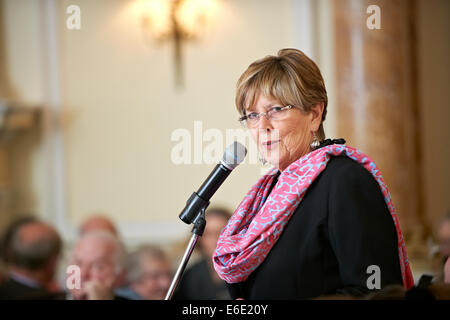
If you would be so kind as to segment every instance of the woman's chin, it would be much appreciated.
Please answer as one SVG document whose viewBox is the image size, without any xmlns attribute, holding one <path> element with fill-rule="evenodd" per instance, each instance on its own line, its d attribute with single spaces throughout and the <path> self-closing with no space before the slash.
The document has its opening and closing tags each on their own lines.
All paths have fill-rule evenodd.
<svg viewBox="0 0 450 320">
<path fill-rule="evenodd" d="M 262 152 L 262 155 L 266 162 L 272 166 L 279 169 L 280 159 L 278 152 L 269 152 L 265 151 L 267 152 Z"/>
<path fill-rule="evenodd" d="M 278 169 L 280 169 L 280 163 L 278 158 L 274 158 L 268 157 L 269 158 L 265 158 L 266 162 L 272 166 Z"/>
</svg>

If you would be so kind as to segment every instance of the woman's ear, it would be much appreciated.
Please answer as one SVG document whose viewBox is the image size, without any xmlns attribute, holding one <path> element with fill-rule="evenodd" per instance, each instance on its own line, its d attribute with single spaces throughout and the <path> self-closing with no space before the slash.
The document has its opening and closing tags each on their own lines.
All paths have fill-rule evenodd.
<svg viewBox="0 0 450 320">
<path fill-rule="evenodd" d="M 311 107 L 310 115 L 311 113 L 311 129 L 313 132 L 317 132 L 319 129 L 320 125 L 322 122 L 322 117 L 324 109 L 324 103 L 322 102 L 320 102 Z"/>
</svg>

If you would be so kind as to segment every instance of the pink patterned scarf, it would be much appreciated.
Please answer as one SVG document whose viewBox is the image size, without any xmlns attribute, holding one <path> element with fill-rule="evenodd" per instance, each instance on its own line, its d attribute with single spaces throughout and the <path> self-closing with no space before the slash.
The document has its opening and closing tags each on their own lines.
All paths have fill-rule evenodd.
<svg viewBox="0 0 450 320">
<path fill-rule="evenodd" d="M 275 169 L 262 177 L 251 189 L 238 207 L 225 228 L 221 232 L 213 258 L 214 267 L 220 277 L 228 283 L 235 283 L 245 281 L 250 274 L 262 263 L 280 236 L 285 226 L 303 198 L 308 188 L 324 169 L 332 156 L 347 156 L 360 164 L 371 173 L 378 183 L 393 219 L 397 233 L 399 257 L 404 288 L 411 288 L 414 283 L 397 214 L 394 208 L 390 194 L 378 168 L 370 158 L 354 148 L 343 145 L 333 144 L 316 150 L 308 154 L 289 165 L 281 174 L 269 197 L 268 194 L 277 170 Z"/>
</svg>

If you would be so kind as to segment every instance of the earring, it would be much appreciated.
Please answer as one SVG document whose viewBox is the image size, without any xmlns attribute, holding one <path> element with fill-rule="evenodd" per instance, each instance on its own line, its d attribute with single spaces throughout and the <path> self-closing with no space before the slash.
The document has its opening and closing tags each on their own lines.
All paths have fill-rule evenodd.
<svg viewBox="0 0 450 320">
<path fill-rule="evenodd" d="M 316 132 L 314 132 L 313 135 L 313 140 L 310 145 L 311 149 L 313 150 L 317 149 L 320 145 L 320 141 L 318 140 Z"/>
</svg>

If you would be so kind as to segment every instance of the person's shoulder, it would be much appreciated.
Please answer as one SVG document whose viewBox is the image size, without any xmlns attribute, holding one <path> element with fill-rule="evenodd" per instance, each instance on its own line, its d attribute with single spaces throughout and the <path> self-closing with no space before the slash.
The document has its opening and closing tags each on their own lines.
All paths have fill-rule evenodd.
<svg viewBox="0 0 450 320">
<path fill-rule="evenodd" d="M 198 273 L 202 274 L 206 271 L 208 271 L 208 267 L 206 259 L 203 257 L 201 257 L 198 261 L 194 262 L 186 271 L 185 273 L 197 275 Z"/>
<path fill-rule="evenodd" d="M 51 292 L 45 289 L 41 288 L 36 288 L 30 287 L 14 280 L 15 279 L 9 278 L 3 282 L 0 286 L 0 300 L 63 300 L 66 298 L 66 294 L 63 292 Z"/>
<path fill-rule="evenodd" d="M 329 173 L 338 174 L 354 172 L 366 171 L 362 165 L 347 156 L 342 155 L 340 156 L 331 156 L 331 157 L 328 164 L 326 169 Z"/>
<path fill-rule="evenodd" d="M 0 288 L 0 294 L 5 293 L 3 292 L 17 291 L 21 291 L 25 290 L 30 289 L 29 287 L 22 284 L 18 282 L 11 278 L 7 278 L 1 283 Z"/>
<path fill-rule="evenodd" d="M 324 172 L 324 178 L 329 179 L 335 183 L 339 184 L 352 182 L 353 183 L 357 182 L 360 183 L 371 183 L 376 182 L 372 174 L 359 163 L 352 159 L 346 156 L 332 156 Z"/>
</svg>

